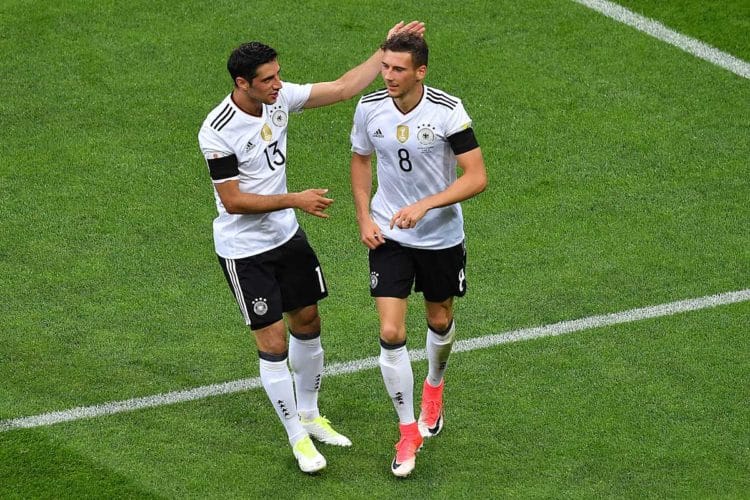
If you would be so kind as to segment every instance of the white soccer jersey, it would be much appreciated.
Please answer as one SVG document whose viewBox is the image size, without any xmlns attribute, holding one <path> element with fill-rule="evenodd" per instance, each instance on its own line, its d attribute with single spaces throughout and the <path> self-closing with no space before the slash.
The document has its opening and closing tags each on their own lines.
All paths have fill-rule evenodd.
<svg viewBox="0 0 750 500">
<path fill-rule="evenodd" d="M 424 93 L 418 105 L 407 114 L 401 113 L 385 89 L 363 96 L 357 105 L 351 134 L 352 152 L 366 156 L 375 152 L 377 159 L 377 190 L 371 202 L 371 215 L 385 237 L 407 246 L 428 249 L 441 249 L 455 246 L 464 240 L 462 209 L 459 203 L 431 210 L 411 229 L 389 228 L 391 218 L 400 209 L 426 197 L 443 191 L 457 179 L 456 158 L 446 138 L 471 126 L 471 121 L 460 100 L 441 91 L 424 86 Z"/>
<path fill-rule="evenodd" d="M 231 94 L 209 113 L 198 134 L 200 148 L 206 160 L 227 157 L 235 154 L 239 170 L 232 176 L 213 180 L 214 184 L 231 180 L 239 180 L 239 191 L 264 195 L 287 194 L 286 166 L 287 128 L 289 112 L 301 112 L 313 86 L 284 83 L 275 104 L 263 105 L 262 116 L 256 117 L 243 112 L 232 100 Z M 214 190 L 218 215 L 213 223 L 214 241 L 217 254 L 223 258 L 236 259 L 254 255 L 276 248 L 290 239 L 299 228 L 294 210 L 290 208 L 261 214 L 231 214 L 226 211 L 215 189 Z"/>
</svg>

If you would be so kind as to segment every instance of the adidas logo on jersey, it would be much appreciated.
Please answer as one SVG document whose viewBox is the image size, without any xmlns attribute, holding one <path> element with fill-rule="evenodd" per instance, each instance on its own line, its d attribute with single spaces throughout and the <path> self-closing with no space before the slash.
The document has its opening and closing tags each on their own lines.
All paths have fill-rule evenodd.
<svg viewBox="0 0 750 500">
<path fill-rule="evenodd" d="M 378 129 L 373 133 L 373 137 L 378 138 L 383 138 L 384 136 L 381 130 L 379 129 Z"/>
<path fill-rule="evenodd" d="M 255 146 L 251 141 L 248 141 L 245 147 L 245 152 L 248 152 L 252 150 Z"/>
</svg>

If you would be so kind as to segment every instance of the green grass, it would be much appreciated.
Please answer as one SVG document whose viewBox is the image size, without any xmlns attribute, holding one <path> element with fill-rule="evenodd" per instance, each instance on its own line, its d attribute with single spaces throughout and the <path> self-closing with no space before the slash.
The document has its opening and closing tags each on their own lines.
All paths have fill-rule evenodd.
<svg viewBox="0 0 750 500">
<path fill-rule="evenodd" d="M 745 288 L 750 285 L 750 180 L 750 82 L 572 2 L 442 2 L 398 8 L 385 1 L 280 3 L 263 16 L 236 2 L 63 2 L 57 5 L 15 0 L 0 6 L 0 211 L 0 420 L 258 376 L 255 351 L 215 260 L 210 232 L 214 208 L 209 179 L 197 145 L 197 130 L 206 113 L 230 90 L 224 61 L 233 46 L 254 38 L 277 47 L 286 80 L 300 82 L 331 80 L 368 56 L 394 21 L 416 18 L 427 21 L 431 56 L 428 83 L 461 97 L 473 119 L 490 174 L 490 189 L 464 205 L 469 253 L 469 295 L 457 304 L 459 336 L 464 338 Z M 747 303 L 461 354 L 451 359 L 448 422 L 444 433 L 424 450 L 413 478 L 396 482 L 387 470 L 395 438 L 395 418 L 376 369 L 324 381 L 322 409 L 353 437 L 353 450 L 324 449 L 331 466 L 316 478 L 300 474 L 262 390 L 49 427 L 0 433 L 0 497 L 371 497 L 744 497 L 749 488 L 750 436 L 747 429 L 749 309 Z M 354 100 L 292 117 L 288 155 L 290 188 L 328 187 L 336 200 L 327 220 L 298 216 L 322 260 L 332 295 L 321 304 L 327 361 L 346 361 L 377 355 L 377 319 L 368 292 L 366 253 L 359 241 L 348 182 L 348 136 Z M 748 6 L 736 0 L 713 9 L 698 1 L 629 2 L 623 5 L 746 60 L 750 58 Z M 414 298 L 408 321 L 412 348 L 424 345 L 424 320 L 419 297 Z"/>
<path fill-rule="evenodd" d="M 345 495 L 363 498 L 392 498 L 395 487 L 403 497 L 592 497 L 697 497 L 737 495 L 749 486 L 745 467 L 750 457 L 745 423 L 750 415 L 747 405 L 749 372 L 745 360 L 750 344 L 738 317 L 750 313 L 748 303 L 718 309 L 588 331 L 553 339 L 543 339 L 453 356 L 445 433 L 427 444 L 420 456 L 418 473 L 409 481 L 395 480 L 386 469 L 394 436 L 392 409 L 375 397 L 381 385 L 377 369 L 327 380 L 322 402 L 354 438 L 353 449 L 324 448 L 331 464 L 324 474 L 312 478 L 297 473 L 293 458 L 278 444 L 285 439 L 279 426 L 268 426 L 274 415 L 260 391 L 43 429 L 5 434 L 3 452 L 19 459 L 0 461 L 8 471 L 6 489 L 50 494 L 62 486 L 80 488 L 78 478 L 103 496 L 125 493 L 174 497 L 256 497 L 276 494 L 281 497 L 320 498 Z M 425 363 L 415 364 L 415 373 L 424 374 Z M 9 464 L 20 464 L 25 472 L 11 471 Z"/>
<path fill-rule="evenodd" d="M 743 0 L 713 1 L 706 2 L 693 0 L 683 1 L 653 2 L 646 0 L 622 0 L 619 4 L 647 17 L 655 18 L 668 27 L 681 33 L 698 39 L 721 50 L 746 61 L 750 60 L 750 47 L 740 34 L 750 31 L 750 3 Z"/>
</svg>

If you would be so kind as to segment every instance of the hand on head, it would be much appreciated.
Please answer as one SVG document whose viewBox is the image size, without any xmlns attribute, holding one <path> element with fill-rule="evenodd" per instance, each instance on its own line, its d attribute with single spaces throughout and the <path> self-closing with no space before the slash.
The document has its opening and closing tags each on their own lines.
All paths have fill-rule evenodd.
<svg viewBox="0 0 750 500">
<path fill-rule="evenodd" d="M 407 24 L 402 21 L 391 28 L 388 33 L 387 38 L 399 33 L 407 32 L 414 33 L 420 36 L 423 36 L 425 31 L 425 24 L 420 21 L 413 21 Z"/>
</svg>

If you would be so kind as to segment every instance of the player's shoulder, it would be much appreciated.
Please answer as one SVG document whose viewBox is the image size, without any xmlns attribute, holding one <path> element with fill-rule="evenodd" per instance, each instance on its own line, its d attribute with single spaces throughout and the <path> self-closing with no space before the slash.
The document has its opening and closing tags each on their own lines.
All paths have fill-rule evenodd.
<svg viewBox="0 0 750 500">
<path fill-rule="evenodd" d="M 309 94 L 312 84 L 300 84 L 286 81 L 282 81 L 282 87 L 279 91 L 279 97 L 283 99 L 288 100 L 297 96 L 300 94 Z"/>
<path fill-rule="evenodd" d="M 309 83 L 304 84 L 282 81 L 282 87 L 279 92 L 278 103 L 280 105 L 286 107 L 295 112 L 300 111 L 309 98 L 312 91 L 313 84 Z"/>
<path fill-rule="evenodd" d="M 430 103 L 436 106 L 444 108 L 447 110 L 452 111 L 461 104 L 461 99 L 442 90 L 426 86 L 425 87 L 425 99 Z"/>
<path fill-rule="evenodd" d="M 209 112 L 201 127 L 201 132 L 220 133 L 226 129 L 232 122 L 237 117 L 238 109 L 231 99 L 231 94 L 226 97 L 216 106 Z"/>
<path fill-rule="evenodd" d="M 385 102 L 390 97 L 386 88 L 383 88 L 364 95 L 360 98 L 359 103 L 361 105 L 365 105 L 369 107 L 376 106 L 381 103 Z"/>
</svg>

